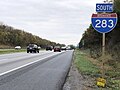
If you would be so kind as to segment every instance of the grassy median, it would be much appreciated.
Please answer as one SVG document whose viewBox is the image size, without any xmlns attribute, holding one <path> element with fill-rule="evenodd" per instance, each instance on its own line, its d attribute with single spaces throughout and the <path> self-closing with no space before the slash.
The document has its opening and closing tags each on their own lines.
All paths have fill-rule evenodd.
<svg viewBox="0 0 120 90">
<path fill-rule="evenodd" d="M 12 53 L 21 52 L 25 52 L 27 50 L 25 49 L 16 50 L 14 49 L 0 49 L 0 54 L 5 54 Z"/>
</svg>

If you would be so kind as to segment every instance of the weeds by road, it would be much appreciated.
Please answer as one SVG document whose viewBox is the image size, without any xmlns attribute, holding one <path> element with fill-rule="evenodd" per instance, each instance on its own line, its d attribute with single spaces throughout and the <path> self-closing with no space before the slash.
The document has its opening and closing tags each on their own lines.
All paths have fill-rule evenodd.
<svg viewBox="0 0 120 90">
<path fill-rule="evenodd" d="M 98 59 L 93 59 L 89 57 L 88 53 L 87 53 L 84 51 L 76 50 L 75 53 L 74 58 L 75 56 L 75 60 L 74 62 L 79 71 L 80 72 L 84 75 L 90 76 L 91 78 L 95 78 L 95 79 L 102 76 L 101 73 L 101 61 Z M 102 89 L 105 90 L 120 90 L 120 74 L 119 70 L 114 70 L 114 69 L 113 67 L 108 65 L 109 64 L 105 64 L 104 68 L 105 70 L 105 78 L 107 81 L 106 87 Z M 107 59 L 107 55 L 104 59 Z"/>
<path fill-rule="evenodd" d="M 104 68 L 106 69 L 105 76 L 106 81 L 107 79 L 107 83 L 105 88 L 99 87 L 96 85 L 96 79 L 99 77 L 101 77 L 101 61 L 97 60 L 99 59 L 94 59 L 89 56 L 88 53 L 89 52 L 79 50 L 75 50 L 74 54 L 74 58 L 70 71 L 68 75 L 67 82 L 65 83 L 65 87 L 69 88 L 67 89 L 63 89 L 66 90 L 120 90 L 120 73 L 117 69 L 117 71 L 114 71 L 112 67 L 107 64 L 105 64 Z M 79 76 L 78 74 L 79 72 Z"/>
</svg>

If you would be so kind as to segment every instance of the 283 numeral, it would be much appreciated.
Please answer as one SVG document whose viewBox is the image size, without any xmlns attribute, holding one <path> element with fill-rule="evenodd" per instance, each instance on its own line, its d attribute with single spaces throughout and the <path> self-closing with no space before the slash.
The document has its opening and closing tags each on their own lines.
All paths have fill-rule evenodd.
<svg viewBox="0 0 120 90">
<path fill-rule="evenodd" d="M 100 27 L 105 28 L 108 26 L 110 28 L 112 28 L 114 25 L 113 20 L 111 20 L 111 19 L 107 21 L 108 20 L 100 20 L 98 19 L 94 22 L 96 22 L 96 26 L 94 27 L 98 28 L 102 28 Z"/>
</svg>

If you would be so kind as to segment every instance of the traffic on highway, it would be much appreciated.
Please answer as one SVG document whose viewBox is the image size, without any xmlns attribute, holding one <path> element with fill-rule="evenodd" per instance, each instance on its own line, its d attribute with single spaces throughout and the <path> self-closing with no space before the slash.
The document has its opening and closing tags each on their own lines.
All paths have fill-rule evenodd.
<svg viewBox="0 0 120 90">
<path fill-rule="evenodd" d="M 64 84 L 65 79 L 71 64 L 72 58 L 73 50 L 69 51 L 54 52 L 48 51 L 41 51 L 38 53 L 27 53 L 25 52 L 21 53 L 17 53 L 0 55 L 0 90 L 59 90 L 61 89 L 63 84 Z M 14 86 L 15 84 L 15 88 Z"/>
<path fill-rule="evenodd" d="M 1 0 L 0 3 L 1 8 L 0 9 L 0 90 L 120 90 L 120 0 Z"/>
</svg>

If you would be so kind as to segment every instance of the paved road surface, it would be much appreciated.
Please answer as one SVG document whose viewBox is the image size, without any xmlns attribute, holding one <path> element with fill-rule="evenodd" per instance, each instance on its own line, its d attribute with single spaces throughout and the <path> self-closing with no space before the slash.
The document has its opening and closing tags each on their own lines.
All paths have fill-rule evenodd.
<svg viewBox="0 0 120 90">
<path fill-rule="evenodd" d="M 43 51 L 38 54 L 33 54 L 35 53 L 30 54 L 24 53 L 8 54 L 4 55 L 0 55 L 0 90 L 61 90 L 66 76 L 67 74 L 71 63 L 73 51 L 59 52 L 47 52 Z"/>
</svg>

